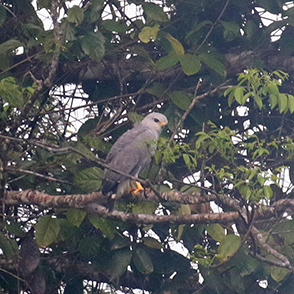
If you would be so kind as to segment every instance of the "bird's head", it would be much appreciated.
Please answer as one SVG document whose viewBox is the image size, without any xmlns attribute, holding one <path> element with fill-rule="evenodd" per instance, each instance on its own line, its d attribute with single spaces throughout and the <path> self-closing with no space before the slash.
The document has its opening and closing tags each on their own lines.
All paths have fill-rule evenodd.
<svg viewBox="0 0 294 294">
<path fill-rule="evenodd" d="M 148 128 L 161 132 L 162 128 L 168 123 L 168 121 L 165 115 L 164 115 L 160 113 L 154 112 L 149 114 L 141 121 L 141 125 L 147 126 Z"/>
</svg>

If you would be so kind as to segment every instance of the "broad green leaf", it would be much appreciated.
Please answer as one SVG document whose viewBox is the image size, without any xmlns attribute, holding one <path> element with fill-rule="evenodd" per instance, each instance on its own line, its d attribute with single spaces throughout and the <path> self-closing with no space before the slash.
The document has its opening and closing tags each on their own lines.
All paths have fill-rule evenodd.
<svg viewBox="0 0 294 294">
<path fill-rule="evenodd" d="M 270 186 L 265 186 L 264 185 L 263 190 L 265 197 L 269 199 L 273 196 L 273 192 Z"/>
<path fill-rule="evenodd" d="M 177 91 L 170 93 L 169 96 L 174 104 L 178 106 L 180 108 L 184 110 L 186 110 L 190 105 L 192 101 L 192 100 L 188 94 L 184 92 L 180 91 Z"/>
<path fill-rule="evenodd" d="M 121 276 L 126 270 L 131 261 L 132 255 L 132 251 L 128 248 L 122 248 L 124 249 L 114 250 L 113 252 L 113 256 L 111 257 L 110 264 L 110 271 L 111 275 L 110 279 L 111 281 Z"/>
<path fill-rule="evenodd" d="M 226 235 L 225 236 L 225 231 L 223 227 L 219 224 L 209 224 L 206 229 L 209 235 L 215 240 L 221 242 L 224 238 Z"/>
<path fill-rule="evenodd" d="M 225 29 L 223 34 L 225 39 L 228 39 L 226 40 L 231 41 L 240 35 L 240 29 L 239 25 L 235 22 L 220 21 L 220 22 L 224 27 Z"/>
<path fill-rule="evenodd" d="M 294 96 L 290 94 L 288 94 L 288 107 L 290 112 L 293 113 L 294 111 Z"/>
<path fill-rule="evenodd" d="M 166 90 L 167 89 L 165 85 L 160 83 L 153 83 L 151 87 L 146 90 L 148 93 L 157 97 L 161 97 L 165 94 Z"/>
<path fill-rule="evenodd" d="M 183 45 L 175 38 L 171 35 L 170 34 L 166 34 L 165 38 L 169 41 L 172 47 L 176 53 L 176 54 L 180 55 L 184 55 L 185 53 L 185 51 Z"/>
<path fill-rule="evenodd" d="M 187 204 L 181 204 L 178 210 L 178 214 L 181 215 L 191 215 L 191 210 L 189 205 Z"/>
<path fill-rule="evenodd" d="M 273 109 L 278 103 L 278 98 L 276 94 L 270 94 L 269 99 L 269 101 L 271 109 Z"/>
<path fill-rule="evenodd" d="M 57 218 L 54 218 L 50 215 L 45 215 L 40 218 L 35 226 L 35 234 L 36 240 L 39 246 L 41 247 L 45 247 L 49 245 L 55 241 L 60 231 L 60 226 Z"/>
<path fill-rule="evenodd" d="M 183 154 L 182 156 L 186 165 L 189 166 L 191 166 L 191 162 L 190 155 L 188 154 Z"/>
<path fill-rule="evenodd" d="M 213 55 L 206 53 L 200 53 L 199 55 L 202 62 L 206 64 L 208 66 L 213 70 L 219 74 L 223 76 L 226 76 L 227 74 L 226 68 L 224 64 L 213 56 Z"/>
<path fill-rule="evenodd" d="M 69 22 L 67 19 L 63 19 L 63 21 L 61 25 L 61 28 L 63 32 L 63 39 L 66 41 L 70 41 L 75 40 L 75 33 L 76 33 L 74 28 L 74 24 Z"/>
<path fill-rule="evenodd" d="M 7 77 L 9 78 L 5 78 L 0 81 L 0 94 L 1 98 L 11 106 L 14 107 L 22 108 L 23 107 L 25 102 L 24 99 L 23 94 L 16 83 L 14 78 L 12 77 Z"/>
<path fill-rule="evenodd" d="M 234 96 L 236 101 L 241 105 L 244 105 L 243 102 L 244 89 L 245 90 L 243 87 L 237 87 L 234 92 Z"/>
<path fill-rule="evenodd" d="M 112 31 L 119 32 L 124 32 L 128 30 L 129 28 L 124 22 L 120 22 L 113 20 L 104 20 L 102 24 L 105 29 L 112 32 Z"/>
<path fill-rule="evenodd" d="M 23 43 L 18 40 L 14 39 L 11 39 L 5 42 L 0 45 L 0 53 L 1 55 L 5 54 L 9 51 L 11 51 L 17 49 L 19 47 L 23 46 Z"/>
<path fill-rule="evenodd" d="M 125 247 L 129 247 L 131 244 L 130 238 L 127 237 L 118 233 L 117 233 L 113 239 L 112 238 L 111 245 L 111 250 L 117 250 Z"/>
<path fill-rule="evenodd" d="M 262 109 L 263 105 L 263 104 L 262 100 L 260 96 L 256 94 L 255 96 L 254 94 L 254 100 L 259 109 Z"/>
<path fill-rule="evenodd" d="M 230 235 L 226 235 L 221 241 L 221 243 L 219 247 L 218 248 L 218 256 L 221 258 L 219 259 L 225 260 L 229 257 L 235 254 L 239 248 L 241 244 L 241 237 L 233 234 L 228 234 Z"/>
<path fill-rule="evenodd" d="M 141 32 L 139 34 L 139 38 L 142 42 L 147 43 L 151 40 L 150 39 L 156 40 L 157 38 L 158 31 L 160 30 L 159 27 L 160 27 L 158 24 L 152 27 L 147 26 L 143 28 Z"/>
<path fill-rule="evenodd" d="M 199 56 L 194 54 L 185 54 L 180 57 L 180 62 L 182 69 L 186 75 L 192 75 L 198 73 L 201 68 L 201 62 Z"/>
<path fill-rule="evenodd" d="M 0 233 L 0 248 L 3 252 L 4 256 L 7 258 L 12 258 L 18 255 L 18 250 L 19 252 L 18 246 L 14 239 L 11 239 L 6 236 L 1 232 Z"/>
<path fill-rule="evenodd" d="M 290 269 L 284 268 L 273 266 L 270 267 L 266 267 L 270 273 L 272 278 L 277 282 L 279 282 L 283 280 L 287 275 L 291 273 Z M 281 260 L 275 260 L 278 262 Z"/>
<path fill-rule="evenodd" d="M 66 216 L 69 222 L 74 225 L 78 227 L 79 227 L 82 222 L 84 219 L 87 213 L 85 211 L 73 208 L 67 211 Z"/>
<path fill-rule="evenodd" d="M 89 22 L 91 23 L 95 22 L 101 18 L 101 14 L 100 12 L 102 9 L 104 4 L 104 0 L 91 0 L 91 9 L 89 17 Z"/>
<path fill-rule="evenodd" d="M 96 229 L 100 229 L 103 234 L 109 239 L 113 239 L 116 233 L 116 227 L 114 223 L 113 222 L 103 218 L 99 217 L 96 215 L 94 215 L 88 214 L 88 218 L 90 222 Z"/>
<path fill-rule="evenodd" d="M 169 21 L 168 20 L 168 18 L 166 14 L 160 6 L 150 2 L 146 3 L 145 3 L 142 5 L 145 13 L 146 13 L 147 17 L 148 17 L 156 21 L 163 22 Z"/>
<path fill-rule="evenodd" d="M 74 6 L 70 8 L 69 8 L 67 13 L 68 17 L 67 18 L 69 22 L 74 23 L 77 25 L 81 24 L 84 18 L 84 13 L 83 9 L 78 6 Z"/>
<path fill-rule="evenodd" d="M 81 171 L 76 175 L 74 180 L 77 185 L 78 185 L 84 190 L 88 192 L 94 192 L 99 190 L 101 186 L 102 181 L 104 177 L 104 173 L 100 168 L 96 167 L 90 167 L 92 168 L 88 168 Z"/>
<path fill-rule="evenodd" d="M 168 55 L 161 58 L 156 62 L 156 68 L 159 70 L 163 70 L 171 67 L 175 65 L 179 62 L 179 56 L 173 52 Z"/>
<path fill-rule="evenodd" d="M 84 36 L 82 37 L 81 42 L 81 46 L 84 52 L 88 55 L 93 59 L 98 61 L 104 56 L 105 52 L 105 46 L 104 48 L 105 39 L 103 35 L 98 31 L 96 32 L 89 32 Z"/>
<path fill-rule="evenodd" d="M 142 240 L 145 246 L 146 245 L 148 247 L 156 249 L 161 249 L 163 248 L 163 244 L 157 240 L 151 237 L 143 237 Z"/>
<path fill-rule="evenodd" d="M 278 96 L 279 112 L 281 113 L 287 110 L 288 102 L 287 95 L 283 93 L 280 93 Z"/>
<path fill-rule="evenodd" d="M 276 85 L 272 83 L 267 86 L 268 90 L 269 95 L 270 94 L 277 95 L 279 94 L 279 90 L 277 86 L 278 85 Z"/>
<path fill-rule="evenodd" d="M 251 195 L 251 192 L 250 187 L 245 184 L 244 185 L 240 185 L 238 188 L 241 194 L 245 199 L 249 199 Z"/>
<path fill-rule="evenodd" d="M 136 267 L 141 273 L 146 274 L 150 274 L 153 272 L 154 268 L 153 264 L 148 254 L 144 249 L 140 248 L 136 248 L 133 253 L 132 259 Z"/>
<path fill-rule="evenodd" d="M 244 95 L 243 96 L 241 99 L 242 104 L 240 105 L 243 105 L 247 102 L 248 98 L 249 98 L 254 95 L 253 94 L 252 92 L 249 92 Z"/>
</svg>

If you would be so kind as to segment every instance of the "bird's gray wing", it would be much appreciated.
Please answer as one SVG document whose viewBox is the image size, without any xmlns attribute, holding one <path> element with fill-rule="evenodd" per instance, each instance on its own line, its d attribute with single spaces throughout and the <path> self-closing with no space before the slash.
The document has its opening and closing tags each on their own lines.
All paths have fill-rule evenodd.
<svg viewBox="0 0 294 294">
<path fill-rule="evenodd" d="M 113 145 L 111 149 L 107 155 L 106 159 L 106 163 L 110 163 L 120 151 L 124 149 L 127 145 L 131 144 L 134 140 L 136 140 L 139 134 L 141 134 L 148 129 L 146 126 L 136 125 L 134 128 L 129 130 L 120 136 L 116 142 Z"/>
<path fill-rule="evenodd" d="M 125 174 L 129 174 L 134 176 L 138 176 L 138 174 L 146 169 L 149 165 L 151 161 L 151 157 L 150 150 L 149 146 L 155 142 L 158 138 L 158 133 L 151 130 L 147 128 L 141 128 L 141 132 L 143 129 L 144 131 L 139 133 L 133 140 L 132 142 L 126 142 L 124 145 L 124 141 L 130 137 L 126 136 L 124 137 L 121 143 L 124 147 L 112 157 L 112 159 L 108 164 L 110 168 L 113 168 Z M 122 175 L 110 170 L 106 173 L 103 185 L 102 192 L 105 194 L 110 191 L 113 191 L 119 182 L 126 180 L 127 178 Z"/>
</svg>

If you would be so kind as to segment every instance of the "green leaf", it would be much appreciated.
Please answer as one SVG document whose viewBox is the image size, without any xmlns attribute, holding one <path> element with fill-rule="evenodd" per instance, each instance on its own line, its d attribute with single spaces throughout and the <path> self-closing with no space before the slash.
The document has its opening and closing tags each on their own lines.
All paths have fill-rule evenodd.
<svg viewBox="0 0 294 294">
<path fill-rule="evenodd" d="M 200 53 L 199 55 L 201 60 L 208 66 L 213 70 L 219 74 L 223 76 L 226 76 L 227 74 L 226 68 L 224 64 L 220 61 L 210 54 L 206 53 Z"/>
<path fill-rule="evenodd" d="M 100 12 L 102 9 L 104 4 L 104 0 L 91 0 L 91 4 L 90 8 L 91 8 L 89 16 L 89 22 L 91 23 L 95 22 L 101 18 L 101 14 Z"/>
<path fill-rule="evenodd" d="M 1 232 L 0 233 L 0 248 L 1 248 L 3 252 L 5 257 L 8 258 L 12 258 L 18 255 L 18 251 L 19 251 L 17 243 L 16 244 L 15 240 L 11 239 L 6 236 Z"/>
<path fill-rule="evenodd" d="M 186 110 L 190 105 L 192 101 L 192 100 L 188 94 L 184 92 L 180 91 L 177 91 L 170 93 L 169 96 L 174 104 L 178 106 L 180 108 L 184 110 Z"/>
<path fill-rule="evenodd" d="M 263 105 L 263 103 L 261 97 L 259 95 L 255 94 L 254 96 L 254 100 L 259 109 L 262 109 Z"/>
<path fill-rule="evenodd" d="M 99 190 L 101 186 L 102 181 L 104 177 L 104 173 L 100 168 L 96 167 L 90 167 L 92 168 L 88 168 L 81 171 L 76 175 L 74 180 L 77 185 L 78 185 L 84 190 L 88 192 L 94 192 Z"/>
<path fill-rule="evenodd" d="M 162 243 L 155 239 L 151 237 L 143 237 L 142 240 L 144 244 L 145 245 L 150 248 L 159 249 L 163 249 L 163 247 L 164 247 Z"/>
<path fill-rule="evenodd" d="M 272 278 L 277 282 L 279 282 L 283 280 L 287 275 L 291 273 L 290 269 L 284 268 L 273 266 L 269 266 L 271 267 L 266 267 L 267 269 L 270 273 Z M 281 261 L 277 259 L 273 260 L 278 262 Z"/>
<path fill-rule="evenodd" d="M 18 40 L 14 39 L 11 39 L 5 42 L 0 45 L 0 54 L 3 55 L 7 53 L 9 51 L 11 51 L 17 49 L 19 47 L 23 46 L 23 43 Z"/>
<path fill-rule="evenodd" d="M 156 66 L 157 70 L 163 70 L 171 67 L 175 65 L 179 62 L 179 56 L 173 52 L 168 55 L 161 58 L 156 62 Z"/>
<path fill-rule="evenodd" d="M 148 17 L 156 21 L 163 22 L 169 21 L 168 20 L 168 18 L 166 14 L 161 7 L 153 3 L 147 2 L 149 3 L 145 3 L 142 5 L 145 13 L 146 13 L 147 17 Z"/>
<path fill-rule="evenodd" d="M 263 189 L 264 194 L 267 199 L 270 199 L 273 195 L 273 191 L 271 187 L 269 186 L 264 186 Z"/>
<path fill-rule="evenodd" d="M 156 40 L 157 39 L 157 35 L 160 29 L 158 28 L 160 27 L 158 24 L 152 27 L 147 26 L 143 28 L 141 32 L 139 34 L 139 38 L 142 42 L 147 43 L 151 40 L 150 39 Z"/>
<path fill-rule="evenodd" d="M 240 192 L 240 193 L 245 199 L 249 199 L 251 195 L 251 192 L 250 187 L 245 184 L 243 186 L 243 184 L 238 187 L 238 188 Z"/>
<path fill-rule="evenodd" d="M 72 224 L 78 227 L 79 227 L 82 222 L 84 219 L 87 213 L 85 211 L 73 208 L 71 209 L 69 209 L 66 214 L 67 220 Z"/>
<path fill-rule="evenodd" d="M 153 83 L 151 87 L 146 90 L 148 93 L 157 97 L 162 97 L 165 93 L 167 89 L 165 85 L 160 83 Z"/>
<path fill-rule="evenodd" d="M 288 102 L 287 95 L 283 93 L 280 93 L 278 96 L 279 112 L 281 113 L 287 110 Z"/>
<path fill-rule="evenodd" d="M 55 241 L 60 231 L 60 226 L 57 218 L 54 218 L 50 215 L 46 215 L 40 218 L 35 226 L 35 234 L 36 240 L 39 246 L 41 247 L 45 247 L 49 245 Z"/>
<path fill-rule="evenodd" d="M 93 59 L 98 61 L 104 56 L 105 52 L 105 46 L 104 48 L 105 39 L 103 35 L 98 31 L 96 32 L 89 32 L 84 36 L 82 37 L 81 42 L 81 46 L 84 52 L 88 55 Z"/>
<path fill-rule="evenodd" d="M 294 96 L 290 94 L 288 94 L 288 107 L 290 112 L 293 113 L 294 111 Z"/>
<path fill-rule="evenodd" d="M 24 99 L 23 94 L 16 83 L 14 78 L 12 77 L 8 77 L 3 79 L 0 81 L 0 94 L 1 98 L 11 106 L 14 107 L 22 108 L 23 107 L 25 102 Z"/>
<path fill-rule="evenodd" d="M 225 236 L 225 231 L 223 227 L 219 224 L 209 224 L 206 229 L 209 235 L 215 240 L 221 242 L 224 238 L 226 235 Z"/>
<path fill-rule="evenodd" d="M 119 33 L 120 32 L 124 32 L 128 30 L 129 28 L 124 22 L 120 22 L 113 20 L 104 20 L 102 24 L 105 29 L 112 32 L 114 31 Z"/>
<path fill-rule="evenodd" d="M 150 274 L 153 272 L 154 268 L 153 264 L 147 252 L 142 248 L 136 248 L 134 252 L 133 251 L 133 255 L 132 259 L 136 267 L 141 273 L 146 274 Z"/>
<path fill-rule="evenodd" d="M 236 101 L 241 105 L 244 105 L 243 100 L 244 89 L 245 90 L 243 87 L 237 87 L 234 92 L 234 96 Z"/>
<path fill-rule="evenodd" d="M 62 21 L 61 28 L 63 32 L 63 39 L 66 41 L 70 41 L 75 40 L 75 33 L 74 25 L 71 23 L 66 19 L 65 19 Z"/>
<path fill-rule="evenodd" d="M 228 40 L 229 41 L 231 41 L 240 35 L 240 29 L 239 25 L 235 22 L 220 21 L 220 22 L 224 27 L 225 28 L 224 33 L 224 38 Z"/>
<path fill-rule="evenodd" d="M 74 6 L 70 8 L 69 7 L 67 14 L 68 18 L 67 16 L 68 21 L 76 24 L 77 25 L 81 24 L 84 18 L 84 13 L 83 9 L 78 6 Z"/>
<path fill-rule="evenodd" d="M 278 85 L 276 85 L 272 83 L 270 83 L 267 88 L 268 88 L 268 93 L 273 95 L 277 95 L 279 94 L 279 90 L 277 86 Z"/>
<path fill-rule="evenodd" d="M 129 238 L 125 236 L 118 233 L 119 234 L 116 234 L 111 243 L 111 250 L 117 250 L 122 248 L 129 247 L 131 244 L 131 242 Z"/>
<path fill-rule="evenodd" d="M 189 76 L 190 75 L 196 74 L 201 68 L 201 62 L 199 56 L 194 54 L 185 54 L 180 57 L 180 63 L 183 70 L 185 74 Z"/>
<path fill-rule="evenodd" d="M 110 271 L 111 275 L 110 279 L 111 281 L 121 276 L 126 270 L 131 261 L 132 255 L 132 251 L 128 248 L 125 248 L 121 249 L 113 251 L 113 256 L 111 257 L 110 264 Z"/>
<path fill-rule="evenodd" d="M 219 255 L 220 259 L 225 260 L 229 257 L 235 254 L 239 248 L 241 244 L 241 237 L 233 234 L 228 234 L 230 235 L 227 235 L 223 238 L 219 247 L 218 248 L 218 257 Z"/>
<path fill-rule="evenodd" d="M 269 99 L 269 101 L 271 109 L 273 109 L 278 103 L 278 98 L 276 94 L 270 94 Z"/>
<path fill-rule="evenodd" d="M 113 222 L 103 218 L 99 217 L 96 215 L 94 215 L 88 214 L 88 218 L 90 222 L 96 229 L 100 229 L 103 234 L 109 239 L 113 239 L 116 233 L 116 226 Z"/>
<path fill-rule="evenodd" d="M 172 47 L 176 53 L 176 54 L 180 55 L 184 55 L 185 53 L 185 51 L 183 45 L 175 38 L 171 35 L 170 34 L 166 34 L 166 38 L 170 43 Z"/>
</svg>

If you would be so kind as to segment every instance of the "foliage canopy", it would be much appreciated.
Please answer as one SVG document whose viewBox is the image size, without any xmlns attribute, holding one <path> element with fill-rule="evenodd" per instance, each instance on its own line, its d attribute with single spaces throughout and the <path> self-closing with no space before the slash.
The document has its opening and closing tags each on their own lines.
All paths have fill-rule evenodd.
<svg viewBox="0 0 294 294">
<path fill-rule="evenodd" d="M 294 223 L 291 217 L 293 213 L 294 149 L 293 135 L 294 121 L 294 99 L 292 87 L 294 3 L 280 0 L 201 1 L 175 0 L 156 1 L 132 0 L 125 1 L 101 0 L 68 1 L 48 0 L 31 1 L 1 0 L 0 5 L 0 188 L 2 211 L 0 222 L 0 293 L 86 293 L 99 293 L 119 290 L 124 293 L 137 289 L 154 293 L 281 293 L 293 293 L 294 281 Z M 150 168 L 140 179 L 151 189 L 136 197 L 130 195 L 116 201 L 113 214 L 102 208 L 106 201 L 99 192 L 105 169 L 104 158 L 117 138 L 150 111 L 159 111 L 167 116 L 169 123 L 158 143 L 158 148 Z M 46 14 L 50 22 L 49 27 L 41 14 Z"/>
</svg>

